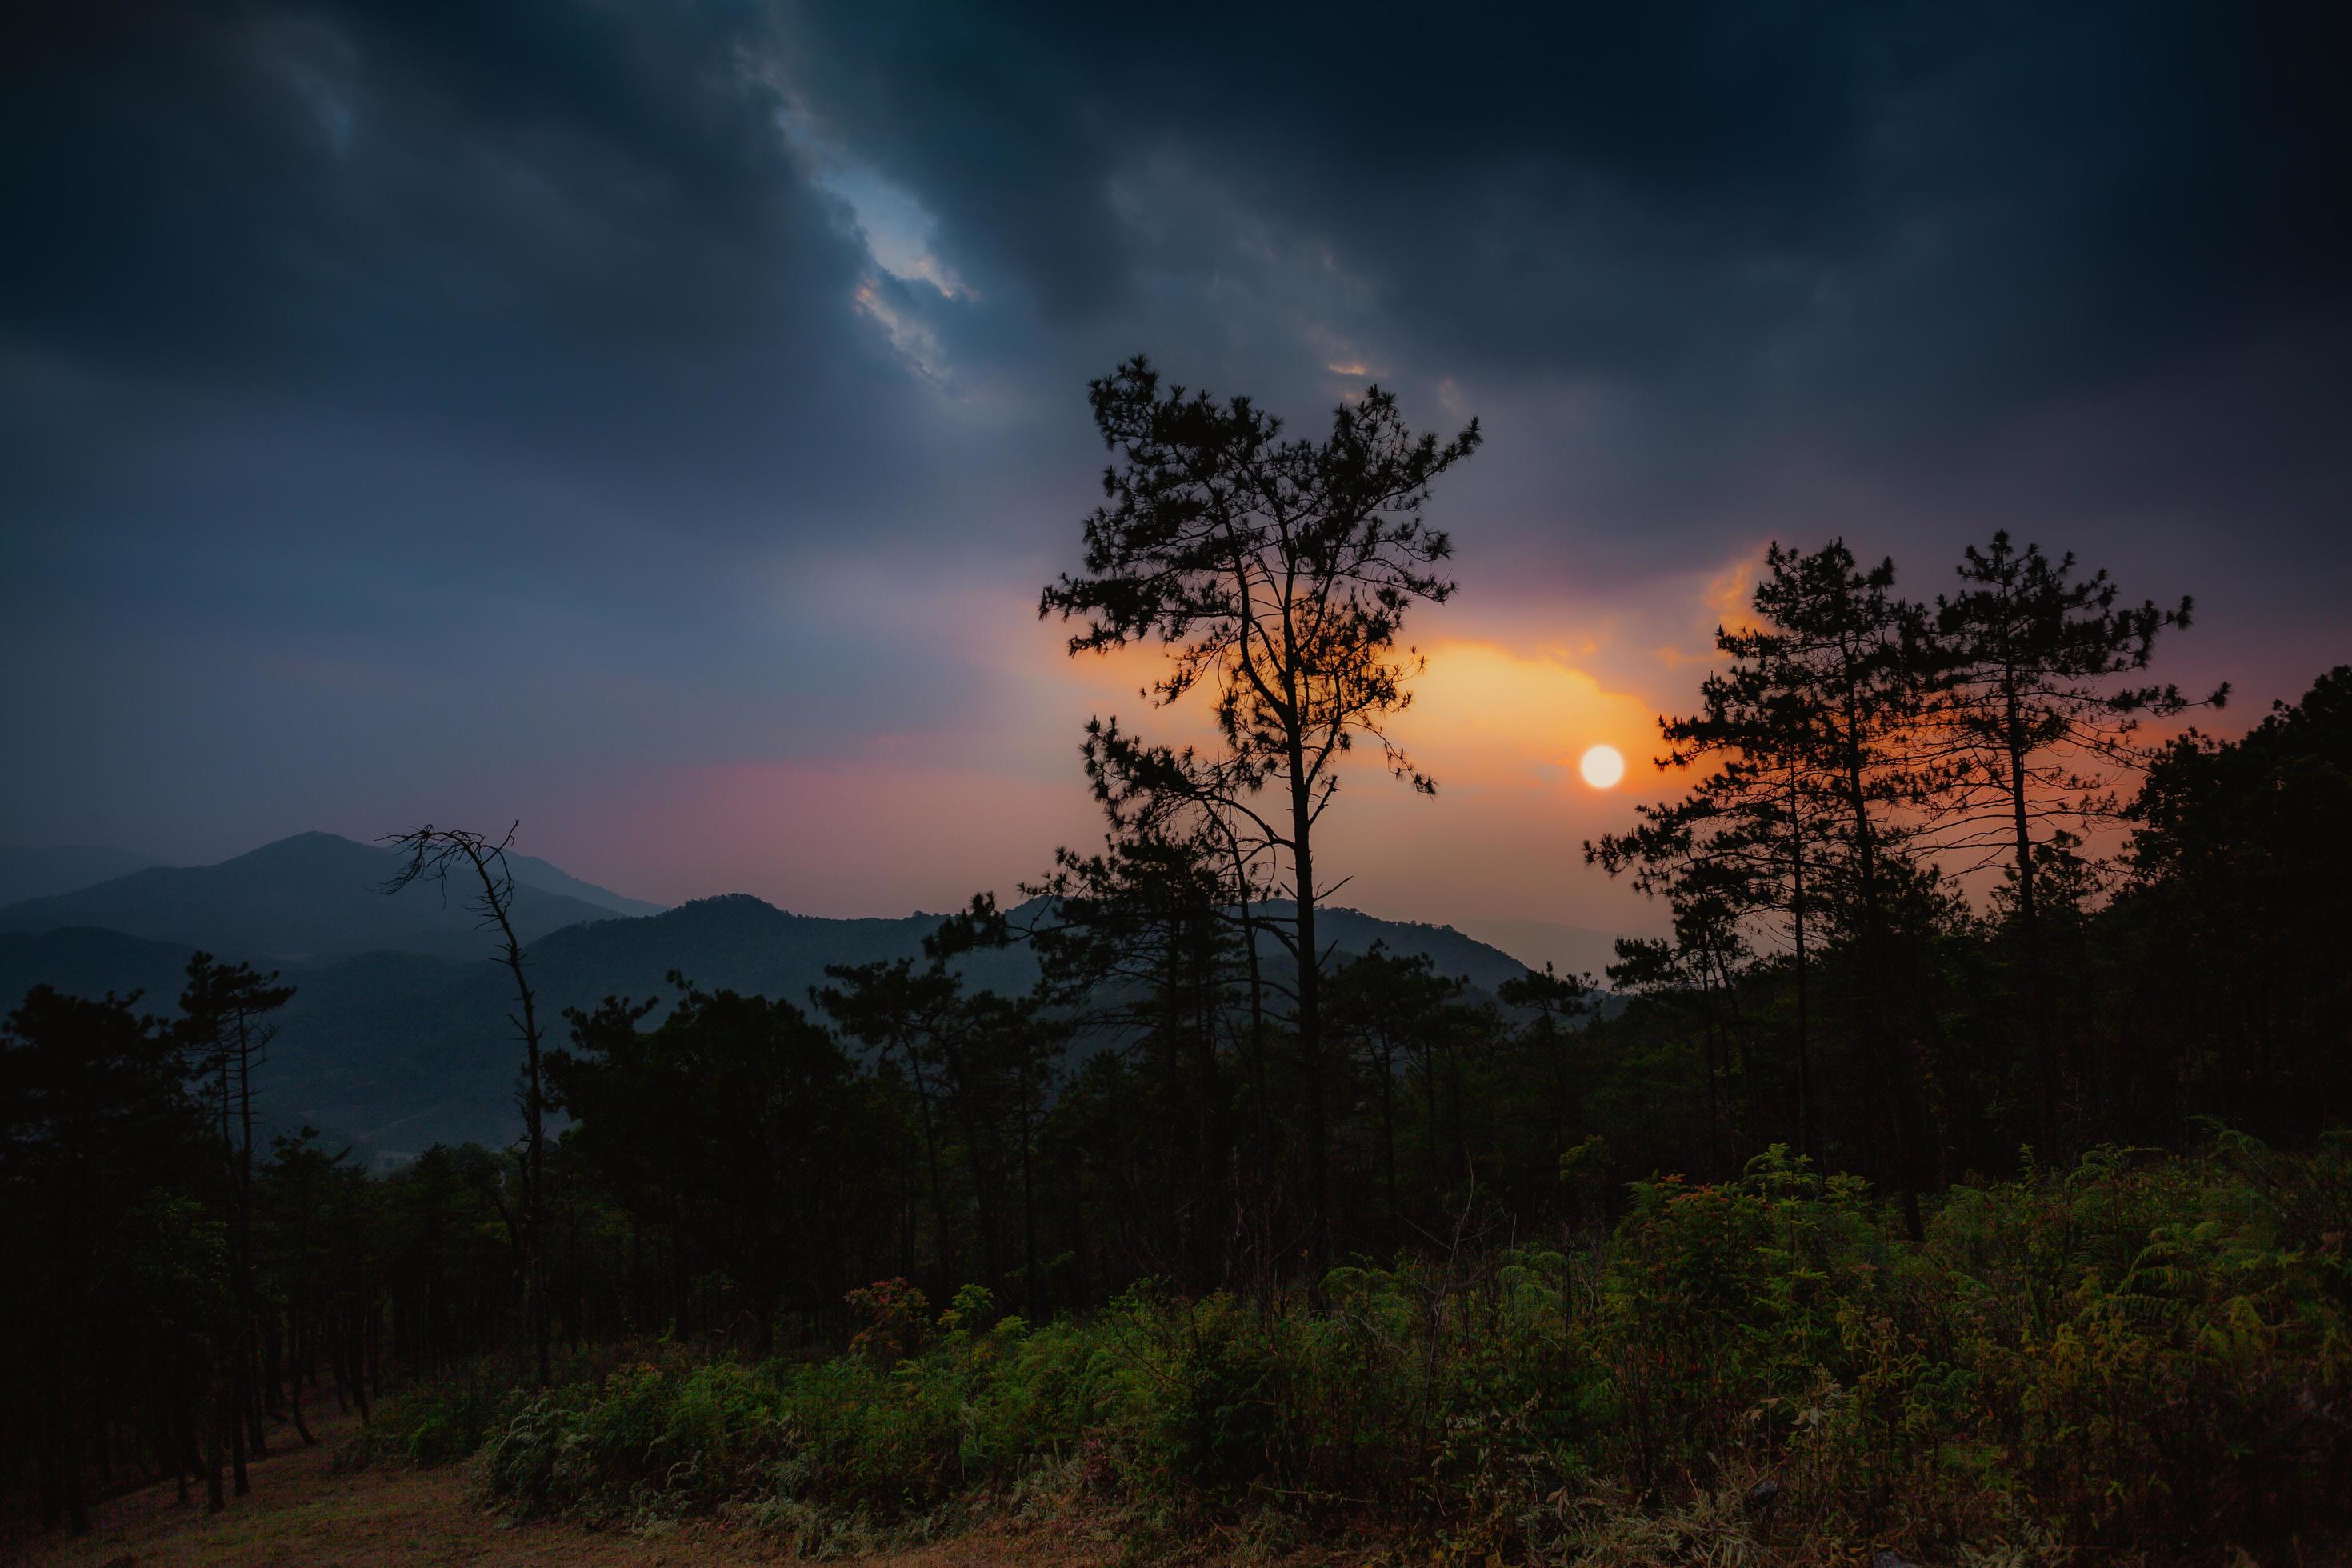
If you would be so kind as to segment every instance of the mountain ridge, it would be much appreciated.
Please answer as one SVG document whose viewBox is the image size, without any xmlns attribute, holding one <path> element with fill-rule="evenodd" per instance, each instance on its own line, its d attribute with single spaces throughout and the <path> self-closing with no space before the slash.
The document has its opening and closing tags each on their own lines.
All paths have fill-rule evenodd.
<svg viewBox="0 0 2352 1568">
<path fill-rule="evenodd" d="M 173 1015 L 187 954 L 198 948 L 280 972 L 297 989 L 257 1086 L 263 1120 L 280 1131 L 309 1122 L 383 1161 L 412 1155 L 435 1142 L 503 1142 L 513 1135 L 516 1058 L 509 977 L 491 963 L 492 942 L 455 889 L 446 904 L 415 888 L 388 899 L 374 890 L 398 864 L 390 852 L 331 835 L 298 835 L 209 868 L 152 868 L 71 894 L 0 908 L 0 1011 L 12 1011 L 33 984 L 88 994 L 142 993 L 142 1011 Z M 915 959 L 946 915 L 844 918 L 793 913 L 747 893 L 716 895 L 647 915 L 627 916 L 526 884 L 518 867 L 517 921 L 550 1043 L 562 1043 L 565 1008 L 592 1008 L 609 994 L 673 1005 L 672 972 L 698 986 L 768 995 L 804 1007 L 830 965 Z M 1320 910 L 1326 938 L 1339 952 L 1427 952 L 1440 969 L 1487 992 L 1528 965 L 1449 926 L 1384 921 L 1342 906 Z M 970 952 L 956 962 L 970 985 L 1008 993 L 1025 990 L 1036 973 L 1025 948 Z M 140 930 L 105 923 L 106 915 L 130 919 Z"/>
<path fill-rule="evenodd" d="M 27 900 L 71 892 L 90 885 L 166 864 L 163 858 L 114 846 L 94 845 L 20 846 L 0 844 L 0 908 Z"/>
<path fill-rule="evenodd" d="M 415 886 L 389 897 L 380 890 L 402 864 L 394 851 L 323 832 L 307 832 L 278 839 L 226 860 L 198 867 L 151 867 L 64 893 L 21 900 L 0 908 L 0 931 L 35 932 L 64 927 L 97 927 L 153 941 L 184 942 L 225 956 L 272 963 L 323 963 L 376 950 L 422 952 L 458 957 L 478 947 L 478 921 L 463 887 Z M 518 864 L 513 919 L 525 942 L 583 921 L 620 918 L 614 909 L 529 882 Z"/>
</svg>

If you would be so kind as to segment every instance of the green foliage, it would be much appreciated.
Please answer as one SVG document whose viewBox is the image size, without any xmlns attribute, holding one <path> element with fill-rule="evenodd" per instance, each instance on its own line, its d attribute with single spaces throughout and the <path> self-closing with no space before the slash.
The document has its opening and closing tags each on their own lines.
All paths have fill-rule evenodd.
<svg viewBox="0 0 2352 1568">
<path fill-rule="evenodd" d="M 921 1345 L 929 1330 L 924 1317 L 929 1304 L 924 1294 L 903 1279 L 893 1279 L 848 1292 L 845 1300 L 865 1321 L 851 1342 L 850 1353 L 883 1368 L 894 1365 Z M 959 1305 L 964 1294 L 959 1291 Z"/>
<path fill-rule="evenodd" d="M 2352 1456 L 2340 1413 L 2352 1373 L 2352 1277 L 2341 1239 L 2352 1218 L 2352 1150 L 2288 1156 L 2227 1136 L 2199 1160 L 2156 1161 L 2101 1149 L 2071 1172 L 1952 1190 L 1917 1247 L 1898 1240 L 1869 1190 L 1775 1149 L 1725 1184 L 1639 1182 L 1615 1237 L 1596 1252 L 1517 1248 L 1485 1257 L 1334 1269 L 1316 1303 L 1182 1298 L 1147 1283 L 1086 1320 L 1032 1326 L 973 1287 L 919 1333 L 919 1297 L 897 1280 L 857 1294 L 893 1352 L 751 1365 L 671 1352 L 512 1406 L 483 1456 L 484 1486 L 520 1512 L 555 1509 L 638 1521 L 729 1508 L 818 1552 L 933 1531 L 963 1511 L 1039 1495 L 1116 1512 L 1142 1539 L 1209 1525 L 1401 1533 L 1454 1557 L 1609 1562 L 1732 1560 L 1769 1549 L 1783 1561 L 1843 1561 L 1873 1542 L 1942 1560 L 2133 1562 L 2285 1552 L 2343 1538 L 2339 1477 Z M 475 1406 L 446 1399 L 398 1406 L 412 1434 Z"/>
<path fill-rule="evenodd" d="M 510 1421 L 522 1402 L 509 1382 L 511 1368 L 485 1361 L 473 1363 L 454 1374 L 418 1383 L 379 1403 L 371 1412 L 367 1425 L 334 1457 L 339 1468 L 389 1461 L 427 1468 L 470 1457 Z"/>
</svg>

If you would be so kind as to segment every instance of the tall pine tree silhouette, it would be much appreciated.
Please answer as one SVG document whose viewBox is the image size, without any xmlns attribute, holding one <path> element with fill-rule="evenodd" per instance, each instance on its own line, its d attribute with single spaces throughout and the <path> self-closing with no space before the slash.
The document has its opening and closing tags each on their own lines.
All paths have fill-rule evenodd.
<svg viewBox="0 0 2352 1568">
<path fill-rule="evenodd" d="M 1204 685 L 1234 762 L 1233 800 L 1271 791 L 1278 804 L 1262 818 L 1268 849 L 1286 864 L 1296 916 L 1279 934 L 1298 967 L 1295 1020 L 1305 1098 L 1309 1251 L 1318 1265 L 1329 1256 L 1328 1066 L 1323 1045 L 1317 904 L 1326 891 L 1315 861 L 1315 830 L 1339 787 L 1339 767 L 1360 741 L 1379 745 L 1390 772 L 1426 794 L 1435 784 L 1413 767 L 1384 727 L 1410 700 L 1407 683 L 1423 661 L 1398 643 L 1411 605 L 1447 599 L 1454 585 L 1441 571 L 1452 544 L 1421 516 L 1436 479 L 1475 452 L 1482 438 L 1475 420 L 1447 441 L 1407 428 L 1392 395 L 1375 387 L 1335 410 L 1327 439 L 1283 439 L 1281 422 L 1244 396 L 1223 402 L 1171 384 L 1140 355 L 1090 386 L 1094 420 L 1114 459 L 1103 474 L 1106 501 L 1087 519 L 1085 569 L 1045 588 L 1039 612 L 1083 623 L 1067 645 L 1074 655 L 1155 641 L 1170 652 L 1166 671 L 1145 689 L 1147 700 L 1170 705 Z"/>
<path fill-rule="evenodd" d="M 2118 814 L 2114 781 L 2142 763 L 2132 739 L 2141 718 L 2172 716 L 2199 702 L 2218 707 L 2228 698 L 2226 683 L 2201 700 L 2143 679 L 2159 632 L 2189 626 L 2193 602 L 2185 596 L 2168 609 L 2151 602 L 2117 606 L 2118 588 L 2104 569 L 2078 576 L 2071 552 L 2054 560 L 2032 542 L 2018 550 L 2006 531 L 1998 531 L 1985 549 L 1969 545 L 1958 571 L 1963 588 L 1936 601 L 1937 685 L 1933 711 L 1950 749 L 1933 799 L 1941 844 L 1983 863 L 2007 858 L 2024 972 L 2020 1026 L 2034 1069 L 2038 1133 L 2046 1145 L 2059 1139 L 2063 1090 L 2048 1020 L 2050 997 L 2039 891 L 2041 862 L 2055 834 Z"/>
</svg>

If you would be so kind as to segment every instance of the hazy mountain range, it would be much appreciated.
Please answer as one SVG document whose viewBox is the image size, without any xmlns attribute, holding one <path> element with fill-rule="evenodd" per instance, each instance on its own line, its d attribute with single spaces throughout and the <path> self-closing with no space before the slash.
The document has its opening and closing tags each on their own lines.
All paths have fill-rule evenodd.
<svg viewBox="0 0 2352 1568">
<path fill-rule="evenodd" d="M 0 908 L 24 900 L 68 892 L 163 863 L 161 858 L 136 851 L 104 846 L 0 847 Z"/>
<path fill-rule="evenodd" d="M 391 897 L 377 891 L 399 864 L 390 850 L 323 833 L 303 833 L 210 867 L 156 867 L 123 850 L 0 851 L 0 873 L 48 890 L 0 907 L 0 1005 L 10 1008 L 36 984 L 84 994 L 141 991 L 149 1010 L 173 1015 L 184 963 L 194 948 L 280 970 L 299 990 L 259 1081 L 270 1123 L 284 1129 L 308 1121 L 379 1158 L 398 1158 L 440 1141 L 501 1142 L 512 1134 L 516 1047 L 505 1019 L 511 997 L 462 889 L 415 886 Z M 669 910 L 585 882 L 537 858 L 516 856 L 514 916 L 546 1017 L 612 994 L 668 997 L 673 968 L 699 984 L 803 1000 L 829 964 L 915 956 L 941 916 L 837 920 L 789 913 L 745 894 L 706 899 Z M 1344 908 L 1323 913 L 1325 939 L 1348 952 L 1384 942 L 1392 951 L 1429 953 L 1439 968 L 1488 991 L 1528 967 L 1521 958 L 1448 926 L 1384 921 Z M 1032 978 L 1025 953 L 977 954 L 967 965 L 973 984 L 1019 990 Z M 1571 928 L 1516 922 L 1535 963 L 1601 940 Z M 86 886 L 55 887 L 79 868 L 100 874 Z"/>
<path fill-rule="evenodd" d="M 90 885 L 0 906 L 0 931 L 42 931 L 65 927 L 97 927 L 141 937 L 200 944 L 226 957 L 297 963 L 320 963 L 377 950 L 467 957 L 483 951 L 477 917 L 455 881 L 446 889 L 422 883 L 389 898 L 376 891 L 402 864 L 393 850 L 322 833 L 306 832 L 210 867 L 149 867 Z M 659 913 L 661 907 L 627 899 L 578 880 L 540 859 L 519 856 L 509 858 L 517 886 L 512 916 L 525 942 L 583 921 Z"/>
</svg>

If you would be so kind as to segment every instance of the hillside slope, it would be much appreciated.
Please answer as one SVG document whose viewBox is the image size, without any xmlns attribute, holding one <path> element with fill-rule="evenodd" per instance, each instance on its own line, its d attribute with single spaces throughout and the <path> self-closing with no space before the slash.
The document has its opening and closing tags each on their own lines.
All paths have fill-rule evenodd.
<svg viewBox="0 0 2352 1568">
<path fill-rule="evenodd" d="M 0 910 L 0 1008 L 11 1008 L 37 983 L 82 994 L 143 991 L 142 1010 L 173 1016 L 186 957 L 196 947 L 278 970 L 298 989 L 257 1079 L 259 1110 L 273 1130 L 310 1124 L 382 1161 L 412 1155 L 436 1142 L 506 1142 L 517 1129 L 510 983 L 468 910 L 417 888 L 390 899 L 372 890 L 389 871 L 384 852 L 326 835 L 303 835 L 217 867 L 143 871 L 81 892 Z M 920 958 L 923 942 L 943 917 L 921 913 L 891 919 L 835 919 L 794 914 L 743 894 L 701 900 L 651 916 L 628 919 L 560 894 L 521 888 L 517 910 L 548 1042 L 566 1039 L 565 1008 L 592 1008 L 607 995 L 674 1002 L 673 970 L 698 986 L 782 997 L 804 1007 L 830 965 Z M 1447 927 L 1383 921 L 1345 908 L 1324 910 L 1323 938 L 1342 954 L 1371 949 L 1428 953 L 1440 968 L 1488 993 L 1526 967 L 1505 953 Z M 971 954 L 959 965 L 975 988 L 1024 991 L 1035 977 L 1028 953 L 1020 949 Z"/>
<path fill-rule="evenodd" d="M 37 847 L 0 846 L 0 908 L 26 900 L 65 893 L 162 864 L 157 857 L 113 847 L 78 845 Z"/>
</svg>

